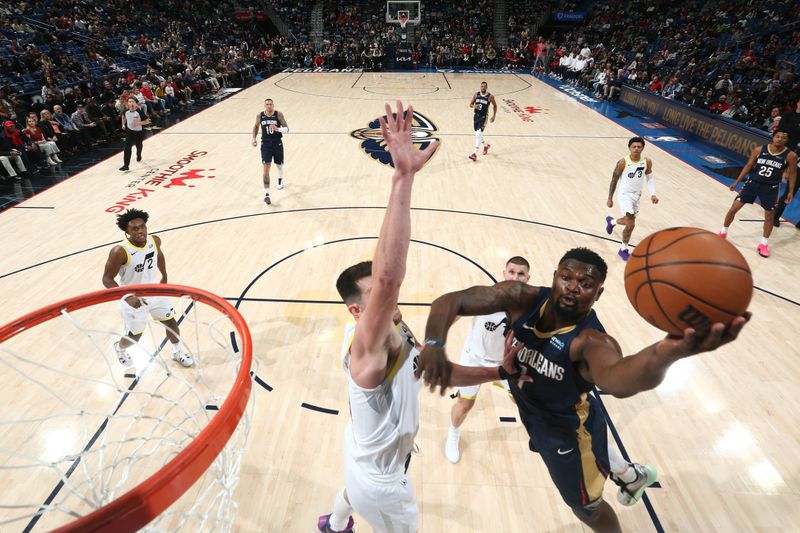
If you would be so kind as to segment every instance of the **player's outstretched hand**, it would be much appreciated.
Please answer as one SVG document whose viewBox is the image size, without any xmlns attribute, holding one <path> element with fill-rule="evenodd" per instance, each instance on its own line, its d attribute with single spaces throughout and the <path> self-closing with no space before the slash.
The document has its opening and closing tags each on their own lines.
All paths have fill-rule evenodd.
<svg viewBox="0 0 800 533">
<path fill-rule="evenodd" d="M 435 392 L 437 386 L 440 387 L 440 395 L 444 395 L 449 385 L 452 371 L 452 365 L 447 358 L 444 348 L 440 346 L 432 345 L 426 345 L 420 354 L 418 361 L 418 366 L 414 374 L 419 378 L 421 376 L 429 387 L 431 392 Z"/>
<path fill-rule="evenodd" d="M 503 359 L 502 365 L 504 370 L 511 375 L 520 375 L 516 378 L 520 381 L 532 382 L 533 378 L 528 375 L 521 374 L 521 369 L 516 360 L 517 353 L 525 346 L 522 342 L 517 342 L 514 336 L 513 330 L 509 330 L 505 337 Z"/>
<path fill-rule="evenodd" d="M 656 345 L 657 352 L 667 357 L 677 359 L 705 352 L 710 352 L 736 339 L 744 326 L 750 319 L 752 315 L 749 311 L 733 320 L 727 328 L 721 323 L 714 323 L 705 337 L 698 337 L 696 331 L 691 328 L 686 329 L 683 336 L 669 335 Z"/>
<path fill-rule="evenodd" d="M 408 109 L 404 112 L 402 104 L 398 99 L 396 104 L 397 110 L 394 115 L 389 104 L 385 104 L 386 115 L 380 118 L 381 132 L 391 156 L 396 172 L 407 175 L 416 173 L 426 163 L 438 146 L 438 142 L 434 141 L 424 150 L 420 151 L 412 142 L 411 127 L 413 119 L 413 106 L 409 105 Z"/>
</svg>

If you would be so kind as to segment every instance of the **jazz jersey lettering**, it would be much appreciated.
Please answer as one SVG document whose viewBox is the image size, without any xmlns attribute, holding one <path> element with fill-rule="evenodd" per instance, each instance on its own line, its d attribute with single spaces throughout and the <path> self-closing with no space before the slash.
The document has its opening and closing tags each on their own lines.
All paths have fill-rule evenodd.
<svg viewBox="0 0 800 533">
<path fill-rule="evenodd" d="M 120 279 L 119 284 L 121 286 L 136 284 L 148 284 L 157 283 L 158 268 L 157 264 L 158 248 L 153 237 L 154 236 L 148 235 L 145 245 L 141 248 L 136 246 L 127 239 L 123 239 L 120 245 L 126 252 L 127 259 L 120 269 L 119 274 Z"/>
<path fill-rule="evenodd" d="M 619 193 L 632 193 L 641 194 L 646 168 L 646 158 L 641 157 L 639 161 L 632 161 L 630 156 L 625 156 L 625 167 L 621 175 Z"/>
</svg>

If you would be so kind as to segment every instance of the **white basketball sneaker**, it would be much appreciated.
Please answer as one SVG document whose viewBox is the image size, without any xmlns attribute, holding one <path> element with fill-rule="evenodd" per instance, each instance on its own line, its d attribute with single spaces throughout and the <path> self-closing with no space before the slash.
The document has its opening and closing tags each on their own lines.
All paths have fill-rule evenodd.
<svg viewBox="0 0 800 533">
<path fill-rule="evenodd" d="M 283 184 L 283 178 L 278 178 L 277 183 L 277 189 L 279 190 L 283 189 L 284 185 Z"/>
<path fill-rule="evenodd" d="M 176 361 L 180 363 L 184 367 L 189 367 L 193 366 L 194 362 L 192 357 L 181 350 L 180 349 L 172 352 L 172 358 Z"/>
<path fill-rule="evenodd" d="M 113 346 L 119 362 L 126 368 L 131 368 L 133 365 L 133 361 L 131 357 L 127 352 L 125 348 L 120 348 L 118 340 Z"/>
<path fill-rule="evenodd" d="M 617 496 L 618 501 L 625 506 L 631 506 L 637 503 L 641 498 L 646 488 L 653 484 L 657 479 L 657 472 L 655 467 L 646 464 L 630 463 L 631 468 L 635 470 L 637 478 L 630 483 L 626 483 L 612 473 L 612 480 L 620 487 Z"/>
<path fill-rule="evenodd" d="M 454 464 L 458 463 L 460 459 L 460 449 L 459 445 L 460 437 L 460 430 L 456 428 L 451 427 L 448 432 L 448 435 L 445 446 L 445 454 L 448 461 Z"/>
</svg>

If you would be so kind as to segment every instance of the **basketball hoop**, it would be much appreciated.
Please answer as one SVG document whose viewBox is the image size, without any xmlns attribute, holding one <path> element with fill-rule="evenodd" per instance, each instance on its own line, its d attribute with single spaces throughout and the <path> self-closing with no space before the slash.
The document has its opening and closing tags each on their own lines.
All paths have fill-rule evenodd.
<svg viewBox="0 0 800 533">
<path fill-rule="evenodd" d="M 406 30 L 406 24 L 408 23 L 409 19 L 409 11 L 405 10 L 399 10 L 397 16 L 398 20 L 402 30 Z"/>
<path fill-rule="evenodd" d="M 74 297 L 39 309 L 0 328 L 0 361 L 15 382 L 32 384 L 38 401 L 51 405 L 36 406 L 21 414 L 10 407 L 8 415 L 0 409 L 0 422 L 6 435 L 20 425 L 19 435 L 30 434 L 31 426 L 46 432 L 49 426 L 74 426 L 76 438 L 87 439 L 99 420 L 106 419 L 88 443 L 78 439 L 77 451 L 59 451 L 59 458 L 37 457 L 24 442 L 9 451 L 8 440 L 0 444 L 0 478 L 6 488 L 0 499 L 0 526 L 28 521 L 28 529 L 42 519 L 41 527 L 62 532 L 110 531 L 131 533 L 149 525 L 160 530 L 179 531 L 230 530 L 238 507 L 233 497 L 250 422 L 252 345 L 249 329 L 239 312 L 222 298 L 204 290 L 184 286 L 163 284 L 118 287 Z M 184 369 L 164 355 L 164 327 L 150 323 L 139 341 L 127 349 L 139 351 L 137 374 L 129 374 L 115 359 L 111 341 L 119 338 L 121 326 L 117 300 L 133 292 L 138 297 L 177 297 L 181 345 L 193 356 L 196 366 Z M 47 484 L 54 479 L 60 481 L 47 500 L 31 491 L 24 486 L 16 492 L 6 478 L 19 482 L 21 469 L 31 470 L 22 480 L 42 474 Z M 111 401 L 98 403 L 97 389 L 109 390 Z M 131 385 L 122 379 L 136 377 Z M 47 352 L 37 359 L 36 350 Z"/>
</svg>

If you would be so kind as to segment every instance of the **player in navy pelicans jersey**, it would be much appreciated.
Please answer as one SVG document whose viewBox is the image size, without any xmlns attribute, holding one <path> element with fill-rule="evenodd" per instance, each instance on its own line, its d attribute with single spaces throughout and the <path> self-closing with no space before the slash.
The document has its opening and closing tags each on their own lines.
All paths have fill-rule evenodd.
<svg viewBox="0 0 800 533">
<path fill-rule="evenodd" d="M 624 357 L 617 341 L 606 333 L 592 306 L 602 293 L 607 267 L 602 258 L 590 249 L 579 248 L 568 251 L 562 258 L 554 274 L 552 287 L 537 287 L 514 281 L 504 281 L 492 287 L 476 287 L 444 295 L 433 302 L 426 328 L 426 346 L 420 356 L 419 367 L 427 383 L 445 388 L 450 382 L 451 365 L 442 346 L 449 328 L 458 315 L 469 316 L 505 311 L 512 323 L 514 335 L 525 346 L 516 353 L 517 364 L 532 381 L 519 384 L 515 375 L 508 378 L 512 393 L 517 403 L 521 419 L 529 434 L 531 450 L 539 453 L 564 500 L 579 519 L 596 531 L 621 532 L 619 521 L 611 506 L 602 499 L 603 484 L 610 472 L 620 488 L 618 500 L 627 506 L 639 500 L 645 488 L 655 481 L 655 470 L 645 465 L 628 464 L 607 443 L 605 419 L 590 391 L 595 385 L 614 396 L 625 397 L 656 387 L 664 378 L 667 368 L 680 358 L 714 349 L 735 339 L 750 314 L 736 318 L 727 330 L 723 324 L 714 324 L 711 333 L 703 339 L 697 339 L 693 330 L 687 329 L 682 337 L 669 336 L 631 356 Z"/>
<path fill-rule="evenodd" d="M 468 157 L 473 161 L 477 161 L 477 153 L 481 144 L 484 144 L 483 155 L 486 155 L 491 145 L 484 141 L 483 134 L 488 118 L 488 109 L 491 104 L 494 108 L 490 122 L 494 122 L 497 110 L 497 105 L 494 96 L 488 92 L 488 86 L 487 82 L 482 82 L 480 86 L 480 91 L 474 94 L 470 103 L 470 107 L 474 110 L 473 121 L 473 125 L 476 136 L 475 147 L 475 151 Z"/>
<path fill-rule="evenodd" d="M 278 178 L 277 189 L 283 189 L 284 169 L 284 153 L 282 141 L 282 136 L 288 133 L 289 129 L 283 113 L 275 110 L 273 100 L 268 98 L 265 102 L 265 110 L 257 114 L 253 132 L 251 144 L 254 148 L 257 144 L 257 135 L 260 128 L 262 134 L 261 155 L 263 168 L 262 175 L 265 193 L 264 201 L 267 205 L 271 204 L 269 189 L 270 185 L 270 167 L 273 160 L 278 170 Z"/>
<path fill-rule="evenodd" d="M 748 173 L 750 175 L 726 215 L 723 228 L 719 233 L 720 237 L 725 238 L 737 212 L 747 203 L 753 203 L 757 197 L 765 211 L 765 217 L 763 225 L 763 237 L 757 249 L 759 254 L 763 257 L 769 257 L 768 240 L 774 226 L 774 211 L 781 180 L 785 171 L 789 182 L 786 197 L 786 205 L 792 201 L 797 172 L 798 156 L 787 147 L 789 136 L 787 132 L 777 130 L 773 135 L 771 143 L 760 147 L 754 148 L 748 161 L 731 187 L 732 192 Z"/>
</svg>

